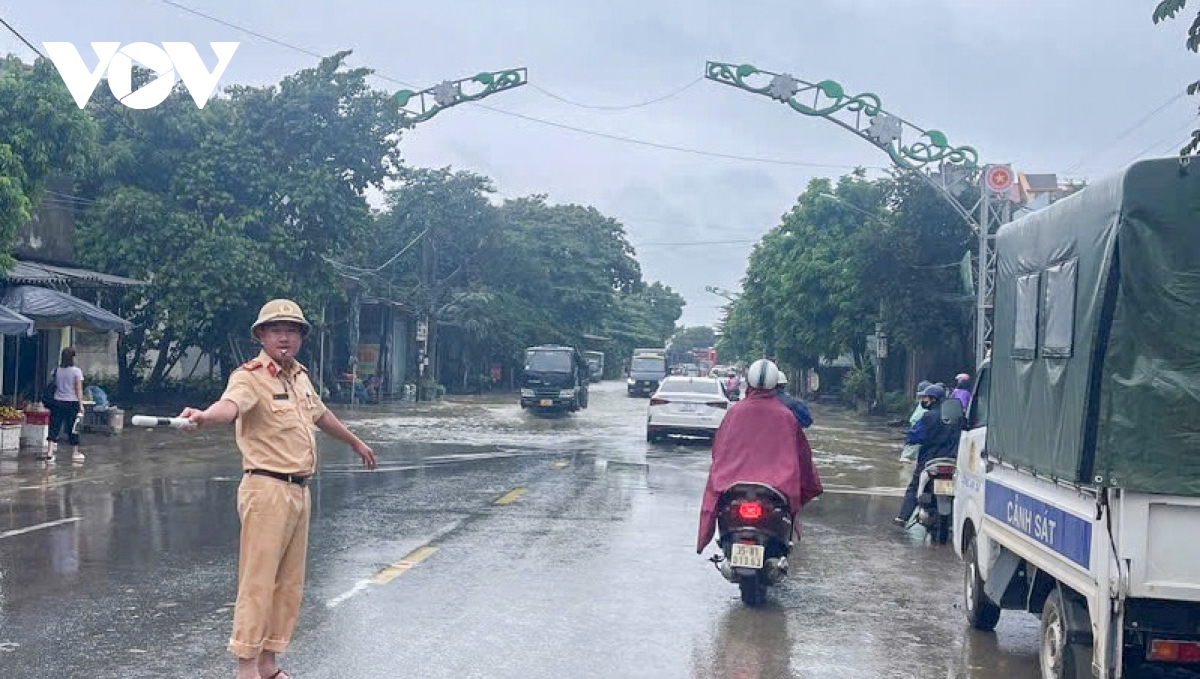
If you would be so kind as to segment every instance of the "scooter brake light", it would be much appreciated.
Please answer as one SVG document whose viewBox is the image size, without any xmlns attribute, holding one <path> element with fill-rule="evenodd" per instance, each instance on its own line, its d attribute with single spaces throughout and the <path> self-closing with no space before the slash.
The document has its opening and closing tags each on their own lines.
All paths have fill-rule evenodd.
<svg viewBox="0 0 1200 679">
<path fill-rule="evenodd" d="M 939 476 L 943 476 L 952 477 L 956 471 L 954 466 L 947 465 L 940 465 L 934 469 L 934 473 Z"/>
<path fill-rule="evenodd" d="M 738 507 L 738 515 L 741 519 L 749 521 L 757 520 L 761 518 L 763 514 L 763 505 L 759 502 L 753 501 L 751 502 L 743 502 Z"/>
</svg>

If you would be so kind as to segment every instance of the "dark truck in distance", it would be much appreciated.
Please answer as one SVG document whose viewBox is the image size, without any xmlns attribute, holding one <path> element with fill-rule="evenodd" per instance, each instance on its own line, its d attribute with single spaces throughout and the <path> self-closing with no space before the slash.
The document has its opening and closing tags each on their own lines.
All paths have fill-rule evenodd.
<svg viewBox="0 0 1200 679">
<path fill-rule="evenodd" d="M 627 382 L 627 391 L 629 396 L 643 395 L 648 397 L 656 391 L 660 383 L 667 375 L 667 350 L 663 348 L 635 348 L 632 354 Z"/>
<path fill-rule="evenodd" d="M 590 382 L 600 382 L 603 377 L 605 356 L 603 352 L 597 351 L 585 351 L 583 352 L 590 369 Z"/>
<path fill-rule="evenodd" d="M 565 411 L 574 412 L 588 406 L 588 388 L 591 372 L 588 363 L 574 347 L 554 345 L 542 345 L 526 349 L 524 369 L 520 379 L 520 404 L 523 409 L 531 408 L 537 411 Z"/>
</svg>

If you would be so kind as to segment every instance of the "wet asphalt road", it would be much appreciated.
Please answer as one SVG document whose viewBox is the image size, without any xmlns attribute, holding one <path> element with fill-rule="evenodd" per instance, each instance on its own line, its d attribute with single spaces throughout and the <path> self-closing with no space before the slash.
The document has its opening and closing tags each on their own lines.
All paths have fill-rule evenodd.
<svg viewBox="0 0 1200 679">
<path fill-rule="evenodd" d="M 950 548 L 929 545 L 919 528 L 905 534 L 889 525 L 909 470 L 896 461 L 898 432 L 862 422 L 841 410 L 816 408 L 817 425 L 809 432 L 828 493 L 804 510 L 804 545 L 787 582 L 771 591 L 769 605 L 752 611 L 741 604 L 737 589 L 694 552 L 697 516 L 711 449 L 703 442 L 647 444 L 644 440 L 645 399 L 626 399 L 622 382 L 595 386 L 590 409 L 570 416 L 541 420 L 521 411 L 510 396 L 414 406 L 361 408 L 344 416 L 381 457 L 379 471 L 359 471 L 346 448 L 325 439 L 321 470 L 314 485 L 308 584 L 299 630 L 281 665 L 298 677 L 735 677 L 968 677 L 986 679 L 1035 676 L 1036 619 L 1006 611 L 995 635 L 968 631 L 961 612 L 961 566 Z M 232 620 L 238 528 L 234 504 L 240 468 L 230 432 L 128 431 L 117 438 L 84 438 L 92 453 L 85 465 L 45 465 L 8 454 L 0 460 L 0 677 L 230 677 L 233 665 L 224 650 Z"/>
</svg>

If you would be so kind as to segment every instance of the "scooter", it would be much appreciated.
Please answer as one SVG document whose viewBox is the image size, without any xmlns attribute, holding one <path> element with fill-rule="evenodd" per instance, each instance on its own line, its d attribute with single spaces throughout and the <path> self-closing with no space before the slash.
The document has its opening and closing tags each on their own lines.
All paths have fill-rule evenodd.
<svg viewBox="0 0 1200 679">
<path fill-rule="evenodd" d="M 936 544 L 947 544 L 953 520 L 953 508 L 955 488 L 956 459 L 943 457 L 929 460 L 922 471 L 917 493 L 918 507 L 916 514 L 916 522 L 923 526 Z"/>
<path fill-rule="evenodd" d="M 721 552 L 710 559 L 721 574 L 729 581 L 739 585 L 742 602 L 749 606 L 757 606 L 765 601 L 767 588 L 782 581 L 788 574 L 788 556 L 792 548 L 793 516 L 787 498 L 777 490 L 768 485 L 755 483 L 738 483 L 722 493 L 717 506 L 718 542 Z"/>
</svg>

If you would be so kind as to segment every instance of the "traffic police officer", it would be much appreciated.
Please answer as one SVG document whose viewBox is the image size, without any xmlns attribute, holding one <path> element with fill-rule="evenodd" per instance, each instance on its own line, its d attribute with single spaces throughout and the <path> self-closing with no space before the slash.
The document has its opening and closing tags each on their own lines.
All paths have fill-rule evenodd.
<svg viewBox="0 0 1200 679">
<path fill-rule="evenodd" d="M 250 331 L 262 348 L 258 356 L 234 371 L 220 400 L 203 410 L 187 407 L 180 414 L 198 426 L 235 422 L 235 437 L 242 456 L 243 477 L 239 486 L 237 506 L 241 524 L 238 592 L 229 650 L 238 660 L 238 679 L 288 678 L 276 665 L 276 654 L 285 652 L 295 627 L 303 592 L 310 511 L 309 481 L 316 467 L 315 425 L 334 438 L 351 446 L 369 470 L 377 464 L 372 449 L 347 429 L 335 415 L 326 409 L 308 376 L 308 370 L 294 359 L 311 327 L 297 304 L 290 300 L 278 299 L 265 303 Z"/>
</svg>

